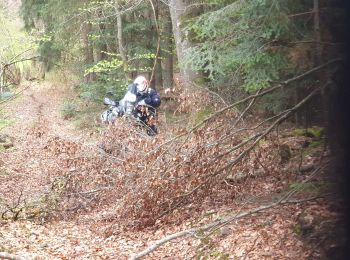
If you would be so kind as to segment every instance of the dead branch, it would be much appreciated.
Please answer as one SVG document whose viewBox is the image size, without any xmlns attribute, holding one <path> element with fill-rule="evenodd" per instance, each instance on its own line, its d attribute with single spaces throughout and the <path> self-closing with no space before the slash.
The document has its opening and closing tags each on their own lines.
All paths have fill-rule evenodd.
<svg viewBox="0 0 350 260">
<path fill-rule="evenodd" d="M 26 86 L 26 87 L 19 91 L 9 98 L 5 100 L 1 101 L 0 100 L 0 105 L 2 105 L 2 104 L 10 101 L 15 99 L 22 93 L 27 89 L 30 87 L 28 86 Z"/>
<path fill-rule="evenodd" d="M 181 205 L 184 200 L 189 196 L 195 192 L 201 187 L 208 183 L 213 177 L 217 176 L 226 171 L 234 166 L 244 158 L 249 152 L 253 150 L 255 146 L 277 126 L 282 122 L 287 119 L 289 115 L 297 110 L 315 95 L 320 89 L 319 87 L 313 91 L 306 97 L 296 105 L 285 113 L 284 113 L 269 127 L 264 131 L 257 134 L 230 149 L 224 153 L 219 155 L 216 157 L 224 156 L 236 150 L 244 144 L 248 143 L 256 139 L 252 144 L 243 151 L 234 159 L 230 161 L 225 165 L 217 170 L 206 178 L 206 180 L 198 185 L 191 191 L 178 197 L 182 199 L 159 217 L 158 218 L 162 217 L 176 208 Z"/>
<path fill-rule="evenodd" d="M 249 110 L 255 102 L 257 97 L 254 97 L 243 112 L 240 115 L 236 120 L 234 124 L 234 127 L 236 127 L 239 122 Z M 258 95 L 261 91 L 262 89 L 260 88 L 255 95 Z"/>
<path fill-rule="evenodd" d="M 9 63 L 4 64 L 3 67 L 5 68 L 15 64 L 18 63 L 31 60 L 37 59 L 41 57 L 42 56 L 35 56 L 33 57 L 25 58 L 18 60 L 12 61 Z"/>
<path fill-rule="evenodd" d="M 18 260 L 26 260 L 26 258 L 23 258 L 23 257 L 12 254 L 11 254 L 4 252 L 0 252 L 0 259 Z"/>
<path fill-rule="evenodd" d="M 256 93 L 238 101 L 231 104 L 214 113 L 184 133 L 180 134 L 165 142 L 161 144 L 157 147 L 158 149 L 168 144 L 169 144 L 182 137 L 187 136 L 191 133 L 195 132 L 198 129 L 217 116 L 241 104 L 251 100 L 265 95 L 273 92 L 278 89 L 280 89 L 287 86 L 291 83 L 302 79 L 312 74 L 333 64 L 344 60 L 341 58 L 337 58 L 329 61 L 301 74 L 286 80 L 259 93 Z"/>
<path fill-rule="evenodd" d="M 230 169 L 236 165 L 248 154 L 255 148 L 258 143 L 282 122 L 288 118 L 290 114 L 296 111 L 315 95 L 320 89 L 320 88 L 315 89 L 306 97 L 297 104 L 294 107 L 282 112 L 272 124 L 266 129 L 250 137 L 238 144 L 233 147 L 222 153 L 217 155 L 211 162 L 212 165 L 219 159 L 233 152 L 246 145 L 252 143 L 233 159 L 226 164 L 207 176 L 207 178 L 189 191 L 184 194 L 179 195 L 170 199 L 175 202 L 169 208 L 158 216 L 157 219 L 159 219 L 163 217 L 182 205 L 186 200 L 190 196 L 196 192 L 202 187 L 208 184 L 213 178 L 226 172 Z M 226 174 L 222 179 L 224 179 L 230 174 Z M 165 175 L 167 171 L 165 171 L 163 175 Z"/>
<path fill-rule="evenodd" d="M 164 244 L 172 240 L 182 237 L 189 236 L 193 237 L 197 237 L 197 233 L 202 233 L 216 227 L 225 225 L 234 221 L 251 215 L 257 213 L 273 208 L 280 205 L 294 203 L 300 203 L 317 199 L 328 196 L 330 194 L 321 195 L 310 198 L 297 200 L 291 200 L 291 198 L 303 188 L 299 187 L 288 192 L 276 201 L 238 214 L 231 215 L 225 218 L 221 218 L 211 223 L 199 227 L 181 231 L 167 236 L 154 242 L 151 246 L 129 258 L 129 260 L 135 260 L 140 259 L 154 251 L 159 247 Z M 324 167 L 318 167 L 303 183 L 310 181 Z"/>
<path fill-rule="evenodd" d="M 314 200 L 322 197 L 318 196 L 316 197 L 307 199 L 307 200 L 294 201 L 288 202 L 290 201 L 283 201 L 279 200 L 279 201 L 262 206 L 240 214 L 223 219 L 217 221 L 204 226 L 199 228 L 195 228 L 186 230 L 173 234 L 161 239 L 156 241 L 154 244 L 147 248 L 143 251 L 131 257 L 130 260 L 135 260 L 140 259 L 145 256 L 152 252 L 159 247 L 164 244 L 170 241 L 181 237 L 190 235 L 195 237 L 195 233 L 206 231 L 216 226 L 223 225 L 228 223 L 256 213 L 259 213 L 265 210 L 273 208 L 279 205 L 291 203 L 297 203 Z"/>
</svg>

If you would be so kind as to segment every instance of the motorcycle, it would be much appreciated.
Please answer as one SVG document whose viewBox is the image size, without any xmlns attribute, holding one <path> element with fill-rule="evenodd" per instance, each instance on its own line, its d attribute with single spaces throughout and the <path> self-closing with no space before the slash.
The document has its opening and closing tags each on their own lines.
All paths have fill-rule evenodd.
<svg viewBox="0 0 350 260">
<path fill-rule="evenodd" d="M 156 125 L 157 121 L 157 109 L 146 104 L 138 105 L 129 109 L 131 110 L 127 113 L 120 107 L 118 101 L 114 101 L 105 96 L 104 100 L 104 104 L 109 108 L 101 114 L 101 121 L 104 123 L 112 123 L 119 117 L 125 115 L 129 115 L 133 118 L 139 123 L 146 128 L 147 134 L 151 136 L 158 134 L 158 129 Z"/>
</svg>

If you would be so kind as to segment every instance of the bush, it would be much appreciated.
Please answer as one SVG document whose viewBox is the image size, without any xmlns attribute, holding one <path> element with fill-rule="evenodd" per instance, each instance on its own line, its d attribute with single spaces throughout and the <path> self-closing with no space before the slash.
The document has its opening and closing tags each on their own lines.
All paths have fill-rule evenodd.
<svg viewBox="0 0 350 260">
<path fill-rule="evenodd" d="M 66 120 L 74 117 L 77 113 L 77 105 L 73 103 L 71 102 L 73 101 L 65 101 L 61 106 L 59 110 L 62 117 Z"/>
</svg>

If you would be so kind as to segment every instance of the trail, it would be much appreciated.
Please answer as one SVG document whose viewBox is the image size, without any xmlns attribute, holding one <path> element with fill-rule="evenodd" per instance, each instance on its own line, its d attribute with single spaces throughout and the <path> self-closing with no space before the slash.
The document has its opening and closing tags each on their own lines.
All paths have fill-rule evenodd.
<svg viewBox="0 0 350 260">
<path fill-rule="evenodd" d="M 41 158 L 44 150 L 50 140 L 57 139 L 63 142 L 79 143 L 83 142 L 88 143 L 88 135 L 75 129 L 74 125 L 70 122 L 62 119 L 59 112 L 59 108 L 70 89 L 62 85 L 45 82 L 40 84 L 31 83 L 21 96 L 9 105 L 6 112 L 16 123 L 2 132 L 14 138 L 14 148 L 10 151 L 1 153 L 0 176 L 0 199 L 11 207 L 15 207 L 14 203 L 29 203 L 41 197 L 44 189 L 49 189 L 55 175 L 50 173 L 51 159 Z M 74 222 L 64 221 L 45 223 L 40 223 L 25 220 L 0 222 L 0 251 L 15 252 L 23 257 L 45 259 L 53 259 L 80 258 L 90 258 L 89 253 L 98 252 L 104 240 L 96 236 L 85 226 Z M 93 146 L 95 141 L 91 140 L 89 146 Z M 102 255 L 107 254 L 103 251 Z"/>
<path fill-rule="evenodd" d="M 59 108 L 67 96 L 72 96 L 72 91 L 66 86 L 56 83 L 43 82 L 43 83 L 31 83 L 19 98 L 6 105 L 6 112 L 16 123 L 1 132 L 14 138 L 14 147 L 7 151 L 0 152 L 0 206 L 0 212 L 6 211 L 5 205 L 7 205 L 9 220 L 0 220 L 0 251 L 11 253 L 29 259 L 126 259 L 146 245 L 144 241 L 155 240 L 163 233 L 144 231 L 137 232 L 124 230 L 118 230 L 115 226 L 111 229 L 108 209 L 100 208 L 90 212 L 85 210 L 74 216 L 61 217 L 57 220 L 45 221 L 39 217 L 24 219 L 37 210 L 35 205 L 40 203 L 53 190 L 53 183 L 72 169 L 62 165 L 59 159 L 69 155 L 76 158 L 82 153 L 86 156 L 96 152 L 98 139 L 88 132 L 77 130 L 72 122 L 62 119 L 59 112 Z M 13 221 L 14 212 L 10 212 L 24 207 L 25 204 L 29 207 L 20 212 L 19 219 Z M 186 241 L 179 244 L 187 245 Z M 80 153 L 76 152 L 78 145 Z"/>
</svg>

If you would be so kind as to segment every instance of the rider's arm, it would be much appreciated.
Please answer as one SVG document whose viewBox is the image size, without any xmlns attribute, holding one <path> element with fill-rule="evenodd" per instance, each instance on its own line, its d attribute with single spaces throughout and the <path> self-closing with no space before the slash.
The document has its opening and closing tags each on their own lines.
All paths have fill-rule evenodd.
<svg viewBox="0 0 350 260">
<path fill-rule="evenodd" d="M 128 90 L 123 98 L 119 103 L 121 109 L 127 113 L 131 113 L 133 108 L 136 101 L 136 85 L 134 84 L 132 84 L 128 86 Z"/>
<path fill-rule="evenodd" d="M 161 102 L 161 98 L 160 97 L 154 89 L 150 89 L 150 90 L 147 96 L 144 100 L 146 104 L 155 108 L 159 107 Z"/>
</svg>

